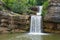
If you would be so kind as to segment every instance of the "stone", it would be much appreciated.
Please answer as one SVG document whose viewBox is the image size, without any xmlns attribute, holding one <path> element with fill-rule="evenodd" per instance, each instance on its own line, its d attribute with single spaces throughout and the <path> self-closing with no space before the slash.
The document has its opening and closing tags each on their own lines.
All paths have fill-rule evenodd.
<svg viewBox="0 0 60 40">
<path fill-rule="evenodd" d="M 44 29 L 44 33 L 45 32 L 51 33 L 53 31 L 49 29 Z"/>
<path fill-rule="evenodd" d="M 60 30 L 60 24 L 57 24 L 57 30 Z"/>
<path fill-rule="evenodd" d="M 60 0 L 50 0 L 48 1 L 53 2 L 58 3 L 56 2 L 60 3 Z"/>
<path fill-rule="evenodd" d="M 43 22 L 43 28 L 44 32 L 51 33 L 60 33 L 60 0 L 48 0 L 50 1 L 49 4 L 48 9 L 46 10 L 48 10 L 46 15 L 45 15 L 43 19 L 45 20 L 43 20 L 44 24 Z"/>
<path fill-rule="evenodd" d="M 13 32 L 11 33 L 18 32 L 27 32 L 26 29 L 27 31 L 29 26 L 26 25 L 29 25 L 30 22 L 29 17 L 31 16 L 27 15 L 19 15 L 15 16 L 15 14 L 11 16 L 12 15 L 3 15 L 5 13 L 0 14 L 1 15 L 3 16 L 1 16 L 0 21 L 0 28 L 1 26 L 0 31 L 2 33 Z M 6 28 L 8 29 L 5 29 Z"/>
<path fill-rule="evenodd" d="M 28 19 L 29 17 L 29 15 L 20 15 L 20 19 Z"/>
<path fill-rule="evenodd" d="M 27 32 L 24 30 L 20 30 L 20 32 L 25 33 L 23 32 Z"/>
<path fill-rule="evenodd" d="M 9 31 L 4 30 L 2 33 L 6 34 L 4 33 L 11 33 Z"/>
<path fill-rule="evenodd" d="M 27 32 L 27 31 L 29 27 L 30 26 L 26 26 L 30 24 L 30 15 L 21 15 L 17 13 L 16 13 L 3 9 L 4 10 L 0 10 L 0 33 L 5 33 L 12 32 L 10 33 L 19 32 Z M 2 6 L 1 4 L 0 6 Z"/>
<path fill-rule="evenodd" d="M 38 7 L 37 6 L 35 7 L 31 7 L 30 9 L 37 12 L 38 11 Z"/>
<path fill-rule="evenodd" d="M 7 31 L 8 29 L 9 28 L 1 27 L 0 26 L 0 31 Z"/>
<path fill-rule="evenodd" d="M 48 7 L 48 13 L 44 16 L 44 21 L 50 21 L 50 22 L 60 22 L 60 5 L 59 5 L 60 3 L 56 1 L 59 1 L 59 0 L 56 0 L 54 1 L 54 0 L 51 0 L 52 3 L 51 4 L 52 4 L 52 6 L 49 5 L 49 7 Z M 52 2 L 53 1 L 53 2 Z M 57 2 L 57 3 L 56 2 Z"/>
<path fill-rule="evenodd" d="M 44 27 L 46 28 L 43 29 L 51 29 L 51 31 L 54 27 L 54 24 L 52 23 L 44 23 Z"/>
<path fill-rule="evenodd" d="M 20 30 L 18 29 L 13 30 L 16 32 L 20 32 Z"/>
<path fill-rule="evenodd" d="M 56 30 L 55 31 L 54 33 L 60 33 L 60 31 Z"/>
</svg>

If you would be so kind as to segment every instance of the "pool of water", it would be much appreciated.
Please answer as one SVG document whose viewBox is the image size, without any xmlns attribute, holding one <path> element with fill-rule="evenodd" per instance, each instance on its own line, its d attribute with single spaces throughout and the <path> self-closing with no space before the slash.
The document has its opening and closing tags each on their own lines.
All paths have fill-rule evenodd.
<svg viewBox="0 0 60 40">
<path fill-rule="evenodd" d="M 60 40 L 60 35 L 58 34 L 45 35 L 30 35 L 26 33 L 15 33 L 13 34 L 0 34 L 0 40 Z"/>
</svg>

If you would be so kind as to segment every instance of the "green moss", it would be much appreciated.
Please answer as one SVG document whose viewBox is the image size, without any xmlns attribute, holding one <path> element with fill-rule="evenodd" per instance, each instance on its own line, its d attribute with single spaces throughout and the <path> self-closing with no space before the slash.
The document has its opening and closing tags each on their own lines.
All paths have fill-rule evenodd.
<svg viewBox="0 0 60 40">
<path fill-rule="evenodd" d="M 47 10 L 49 5 L 49 1 L 46 1 L 43 5 L 42 17 L 43 16 L 45 16 L 47 14 L 48 10 Z"/>
</svg>

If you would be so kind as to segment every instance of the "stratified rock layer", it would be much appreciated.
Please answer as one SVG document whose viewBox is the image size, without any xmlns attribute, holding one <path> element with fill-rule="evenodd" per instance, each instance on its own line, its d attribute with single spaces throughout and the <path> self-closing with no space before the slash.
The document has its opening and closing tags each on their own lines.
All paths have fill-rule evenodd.
<svg viewBox="0 0 60 40">
<path fill-rule="evenodd" d="M 8 33 L 13 32 L 11 33 L 16 32 L 28 32 L 29 30 L 29 21 L 30 23 L 29 19 L 29 15 L 23 15 L 11 13 L 5 12 L 7 11 L 3 12 L 5 11 L 0 11 L 0 33 Z"/>
<path fill-rule="evenodd" d="M 44 17 L 44 25 L 43 23 L 44 27 L 44 32 L 55 33 L 60 33 L 60 0 L 50 0 L 49 7 L 48 8 L 48 12 Z"/>
</svg>

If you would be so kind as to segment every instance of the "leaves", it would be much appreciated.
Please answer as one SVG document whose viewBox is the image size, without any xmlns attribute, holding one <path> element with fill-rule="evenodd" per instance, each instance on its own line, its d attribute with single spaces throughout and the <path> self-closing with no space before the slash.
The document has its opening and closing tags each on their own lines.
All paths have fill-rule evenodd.
<svg viewBox="0 0 60 40">
<path fill-rule="evenodd" d="M 49 2 L 47 0 L 45 3 L 44 1 L 43 8 L 42 15 L 45 16 L 43 15 L 47 14 L 47 9 L 49 5 Z"/>
<path fill-rule="evenodd" d="M 2 0 L 5 4 L 7 7 L 11 9 L 11 11 L 19 13 L 28 13 L 26 12 L 30 10 L 29 8 L 33 6 L 35 6 L 39 4 L 40 6 L 42 4 L 44 0 Z M 31 11 L 32 11 L 33 10 L 31 10 Z"/>
</svg>

